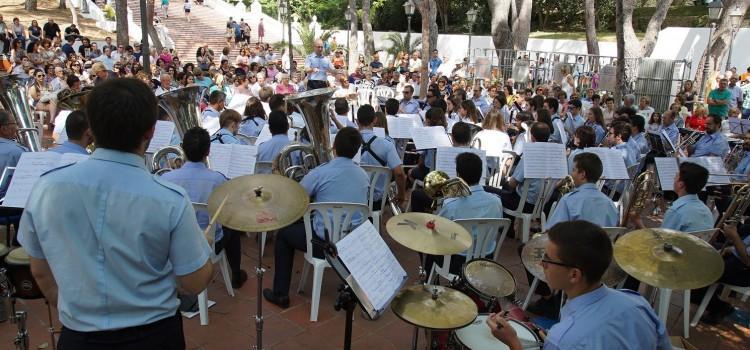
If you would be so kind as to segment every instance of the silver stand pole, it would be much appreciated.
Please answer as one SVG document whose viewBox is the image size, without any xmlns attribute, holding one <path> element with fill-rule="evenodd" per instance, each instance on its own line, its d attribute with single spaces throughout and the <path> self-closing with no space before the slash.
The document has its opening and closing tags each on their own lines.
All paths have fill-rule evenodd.
<svg viewBox="0 0 750 350">
<path fill-rule="evenodd" d="M 258 264 L 256 267 L 256 273 L 258 286 L 257 307 L 257 312 L 255 318 L 257 338 L 256 349 L 261 350 L 263 349 L 262 335 L 263 333 L 263 315 L 262 310 L 263 288 L 263 283 L 262 285 L 264 270 L 262 262 L 262 256 L 261 252 L 263 248 L 263 244 L 262 239 L 258 238 Z"/>
</svg>

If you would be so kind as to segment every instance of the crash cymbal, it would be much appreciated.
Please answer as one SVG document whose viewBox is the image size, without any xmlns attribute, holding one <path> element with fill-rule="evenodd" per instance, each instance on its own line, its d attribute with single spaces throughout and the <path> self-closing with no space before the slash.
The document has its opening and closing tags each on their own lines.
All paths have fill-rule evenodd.
<svg viewBox="0 0 750 350">
<path fill-rule="evenodd" d="M 447 255 L 461 253 L 471 247 L 472 241 L 472 237 L 470 233 L 460 225 L 448 219 L 432 214 L 410 212 L 401 214 L 393 217 L 388 220 L 386 227 L 388 232 L 393 239 L 408 248 L 418 252 L 434 255 Z"/>
<path fill-rule="evenodd" d="M 547 233 L 539 234 L 527 242 L 522 251 L 521 257 L 524 265 L 531 274 L 542 281 L 547 282 L 541 262 L 545 252 L 545 248 L 549 240 Z M 615 286 L 624 279 L 627 275 L 618 265 L 619 264 L 613 259 L 601 279 L 602 283 L 608 286 Z"/>
<path fill-rule="evenodd" d="M 614 247 L 614 257 L 625 272 L 639 280 L 655 287 L 681 290 L 705 287 L 716 281 L 722 275 L 724 268 L 724 263 L 718 251 L 704 241 L 692 235 L 672 230 L 653 228 L 655 229 L 643 229 L 630 232 L 619 238 Z"/>
<path fill-rule="evenodd" d="M 212 216 L 218 209 L 224 198 L 228 198 L 218 217 L 218 222 L 227 227 L 244 232 L 267 232 L 287 226 L 295 222 L 304 214 L 309 202 L 309 197 L 303 187 L 291 179 L 277 175 L 263 174 L 261 175 L 248 175 L 235 178 L 216 188 L 209 198 L 208 209 Z"/>
<path fill-rule="evenodd" d="M 419 284 L 404 288 L 399 292 L 391 303 L 391 308 L 396 315 L 405 321 L 413 325 L 424 328 L 442 330 L 461 328 L 467 326 L 475 320 L 478 314 L 476 303 L 466 295 L 454 289 L 439 286 Z"/>
</svg>

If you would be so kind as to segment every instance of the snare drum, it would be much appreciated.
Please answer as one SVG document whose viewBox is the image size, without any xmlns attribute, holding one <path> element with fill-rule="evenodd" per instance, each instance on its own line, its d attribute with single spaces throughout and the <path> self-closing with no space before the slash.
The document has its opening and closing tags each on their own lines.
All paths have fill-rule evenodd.
<svg viewBox="0 0 750 350">
<path fill-rule="evenodd" d="M 455 331 L 454 336 L 458 349 L 471 350 L 508 350 L 509 347 L 494 337 L 491 333 L 486 321 L 489 316 L 488 314 L 480 314 L 477 318 L 471 325 Z M 512 319 L 508 319 L 508 323 L 514 328 L 522 344 L 529 343 L 537 343 L 542 341 L 537 334 L 521 322 Z M 524 349 L 541 349 L 541 346 L 524 346 Z"/>
<path fill-rule="evenodd" d="M 501 312 L 498 300 L 514 293 L 516 286 L 515 280 L 511 272 L 507 269 L 493 260 L 485 259 L 473 259 L 464 264 L 457 288 L 469 296 L 476 302 L 480 313 L 489 312 Z M 495 300 L 494 306 L 488 304 L 493 297 Z"/>
<path fill-rule="evenodd" d="M 41 291 L 31 273 L 30 268 L 29 256 L 24 249 L 19 247 L 10 251 L 4 260 L 7 266 L 7 270 L 10 282 L 14 286 L 15 290 L 13 297 L 24 299 L 40 299 L 44 297 Z"/>
</svg>

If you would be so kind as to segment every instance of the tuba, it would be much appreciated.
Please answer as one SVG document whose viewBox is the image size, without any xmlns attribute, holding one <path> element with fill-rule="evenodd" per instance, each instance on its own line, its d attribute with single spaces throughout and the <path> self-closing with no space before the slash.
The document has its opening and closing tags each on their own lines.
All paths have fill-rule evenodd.
<svg viewBox="0 0 750 350">
<path fill-rule="evenodd" d="M 189 129 L 202 125 L 199 107 L 201 92 L 201 88 L 197 86 L 193 86 L 167 92 L 157 96 L 159 107 L 175 125 L 175 129 L 181 140 Z M 186 158 L 182 150 L 179 146 L 172 145 L 163 148 L 154 153 L 150 163 L 152 172 L 156 174 L 162 174 L 172 169 L 179 168 L 184 162 Z M 176 158 L 168 158 L 168 155 L 175 155 Z"/>
<path fill-rule="evenodd" d="M 26 82 L 29 80 L 22 79 L 15 75 L 0 74 L 0 102 L 5 110 L 9 112 L 14 117 L 18 127 L 18 141 L 25 146 L 32 152 L 37 152 L 42 151 L 41 137 L 40 132 L 33 121 L 32 114 L 29 105 Z"/>
<path fill-rule="evenodd" d="M 628 189 L 624 192 L 629 193 L 629 197 L 623 200 L 625 209 L 622 213 L 622 216 L 620 222 L 620 226 L 625 227 L 627 226 L 627 221 L 630 213 L 639 213 L 644 209 L 652 190 L 656 186 L 654 172 L 650 170 L 646 170 L 635 178 Z"/>
<path fill-rule="evenodd" d="M 574 180 L 571 175 L 567 175 L 564 179 L 561 180 L 560 185 L 558 188 L 559 193 L 560 197 L 561 197 L 568 193 L 575 188 L 575 185 Z"/>
<path fill-rule="evenodd" d="M 446 198 L 466 197 L 471 195 L 471 190 L 467 183 L 462 179 L 458 177 L 454 178 L 450 178 L 445 172 L 438 170 L 427 173 L 424 179 L 424 190 L 427 195 L 434 200 L 432 204 L 433 212 Z"/>
<path fill-rule="evenodd" d="M 331 117 L 328 107 L 329 101 L 335 91 L 335 88 L 321 88 L 287 96 L 286 101 L 292 104 L 304 118 L 305 127 L 311 144 L 307 145 L 296 142 L 285 147 L 274 160 L 272 168 L 273 173 L 282 175 L 300 181 L 311 169 L 332 159 L 330 132 Z"/>
</svg>

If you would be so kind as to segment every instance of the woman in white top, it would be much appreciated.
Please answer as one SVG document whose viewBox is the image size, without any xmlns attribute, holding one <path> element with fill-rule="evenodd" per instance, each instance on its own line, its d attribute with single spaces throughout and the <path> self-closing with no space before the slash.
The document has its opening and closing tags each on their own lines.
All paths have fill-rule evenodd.
<svg viewBox="0 0 750 350">
<path fill-rule="evenodd" d="M 454 124 L 460 121 L 460 117 L 458 113 L 458 109 L 460 108 L 461 102 L 460 98 L 453 97 L 455 98 L 446 98 L 446 110 L 447 130 L 451 130 Z"/>
<path fill-rule="evenodd" d="M 570 73 L 570 68 L 566 65 L 562 65 L 561 72 L 563 77 L 561 81 L 561 89 L 566 93 L 567 97 L 572 96 L 574 89 L 574 82 L 571 74 Z"/>
<path fill-rule="evenodd" d="M 192 3 L 189 1 L 191 0 L 185 0 L 183 8 L 184 8 L 185 16 L 187 20 L 188 23 L 190 23 L 191 19 L 190 15 L 192 6 Z"/>
<path fill-rule="evenodd" d="M 510 138 L 505 131 L 505 124 L 503 115 L 499 111 L 491 110 L 482 122 L 482 130 L 477 133 L 473 139 L 473 145 L 486 152 L 488 165 L 489 167 L 496 168 L 498 164 L 498 160 L 502 158 L 505 151 L 512 151 L 512 146 Z"/>
</svg>

